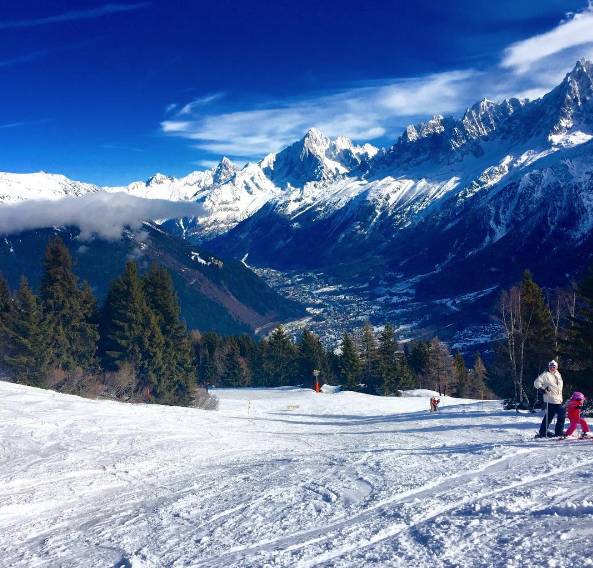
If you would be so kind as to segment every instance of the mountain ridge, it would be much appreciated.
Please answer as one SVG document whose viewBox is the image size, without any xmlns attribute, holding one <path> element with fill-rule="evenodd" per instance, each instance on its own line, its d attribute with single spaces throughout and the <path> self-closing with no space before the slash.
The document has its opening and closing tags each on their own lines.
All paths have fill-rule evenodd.
<svg viewBox="0 0 593 568">
<path fill-rule="evenodd" d="M 345 280 L 368 284 L 390 302 L 401 301 L 401 292 L 425 302 L 443 301 L 443 294 L 466 296 L 487 288 L 491 293 L 479 296 L 482 305 L 480 317 L 487 317 L 500 287 L 512 284 L 524 268 L 533 268 L 546 286 L 563 285 L 580 273 L 593 256 L 593 63 L 580 59 L 559 85 L 539 99 L 531 101 L 510 98 L 497 103 L 482 98 L 457 118 L 438 116 L 408 127 L 389 148 L 357 146 L 343 136 L 332 140 L 316 129 L 309 130 L 301 140 L 274 154 L 240 168 L 225 158 L 215 167 L 177 179 L 161 176 L 107 191 L 126 191 L 146 198 L 169 195 L 171 199 L 198 201 L 207 211 L 202 217 L 159 221 L 161 228 L 191 241 L 205 243 L 215 254 L 244 258 L 246 254 L 252 263 L 284 270 L 321 270 L 342 275 Z M 552 256 L 553 272 L 537 255 Z M 558 256 L 569 259 L 564 270 Z"/>
</svg>

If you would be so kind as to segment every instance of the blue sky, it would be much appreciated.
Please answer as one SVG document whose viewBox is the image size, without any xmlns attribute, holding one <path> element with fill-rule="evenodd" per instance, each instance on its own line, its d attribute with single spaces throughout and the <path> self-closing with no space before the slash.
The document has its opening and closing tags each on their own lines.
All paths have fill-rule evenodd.
<svg viewBox="0 0 593 568">
<path fill-rule="evenodd" d="M 593 57 L 593 8 L 584 0 L 451 0 L 381 1 L 237 0 L 195 1 L 5 0 L 0 11 L 0 170 L 18 172 L 45 170 L 100 184 L 121 184 L 147 177 L 157 171 L 179 176 L 204 167 L 226 155 L 240 162 L 257 159 L 301 137 L 313 125 L 332 136 L 341 134 L 380 145 L 390 144 L 405 125 L 436 113 L 457 114 L 482 97 L 539 96 L 557 83 L 580 56 Z"/>
</svg>

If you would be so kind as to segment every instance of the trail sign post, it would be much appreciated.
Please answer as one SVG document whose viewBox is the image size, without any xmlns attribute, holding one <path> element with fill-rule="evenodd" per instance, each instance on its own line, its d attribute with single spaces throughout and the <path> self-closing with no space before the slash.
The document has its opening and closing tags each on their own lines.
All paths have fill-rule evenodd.
<svg viewBox="0 0 593 568">
<path fill-rule="evenodd" d="M 317 393 L 321 392 L 320 391 L 319 377 L 320 371 L 316 369 L 317 370 L 313 370 L 313 374 L 315 379 L 315 392 Z"/>
</svg>

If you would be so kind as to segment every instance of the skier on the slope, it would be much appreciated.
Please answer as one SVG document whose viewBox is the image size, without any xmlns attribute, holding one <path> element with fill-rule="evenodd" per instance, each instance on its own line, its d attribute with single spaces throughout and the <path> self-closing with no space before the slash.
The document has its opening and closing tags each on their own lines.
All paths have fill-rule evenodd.
<svg viewBox="0 0 593 568">
<path fill-rule="evenodd" d="M 546 412 L 542 421 L 537 437 L 544 438 L 548 436 L 548 426 L 556 416 L 555 436 L 560 437 L 564 435 L 565 410 L 562 405 L 563 401 L 563 381 L 558 369 L 557 361 L 553 360 L 548 363 L 548 370 L 537 377 L 534 383 L 535 388 L 544 391 L 543 399 L 546 406 Z"/>
<path fill-rule="evenodd" d="M 438 410 L 438 404 L 440 403 L 440 399 L 434 396 L 430 398 L 430 411 L 433 412 L 437 412 Z"/>
<path fill-rule="evenodd" d="M 589 427 L 585 419 L 581 417 L 581 411 L 586 399 L 582 393 L 577 391 L 573 393 L 571 398 L 567 404 L 567 413 L 570 423 L 569 427 L 564 435 L 568 437 L 572 435 L 576 429 L 577 425 L 581 425 L 581 437 L 586 438 L 589 431 Z"/>
</svg>

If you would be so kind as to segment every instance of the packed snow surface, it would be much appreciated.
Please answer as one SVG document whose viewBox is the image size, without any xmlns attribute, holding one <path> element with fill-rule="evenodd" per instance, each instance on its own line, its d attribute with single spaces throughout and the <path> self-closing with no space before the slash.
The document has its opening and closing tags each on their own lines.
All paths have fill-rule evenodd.
<svg viewBox="0 0 593 568">
<path fill-rule="evenodd" d="M 593 566 L 593 495 L 590 488 L 593 470 L 593 441 L 536 441 L 531 438 L 540 416 L 502 412 L 497 402 L 474 402 L 443 398 L 441 413 L 429 414 L 427 397 L 381 398 L 345 392 L 329 396 L 302 389 L 219 390 L 219 412 L 88 400 L 0 382 L 0 565 L 15 567 L 186 567 L 325 567 Z"/>
</svg>

